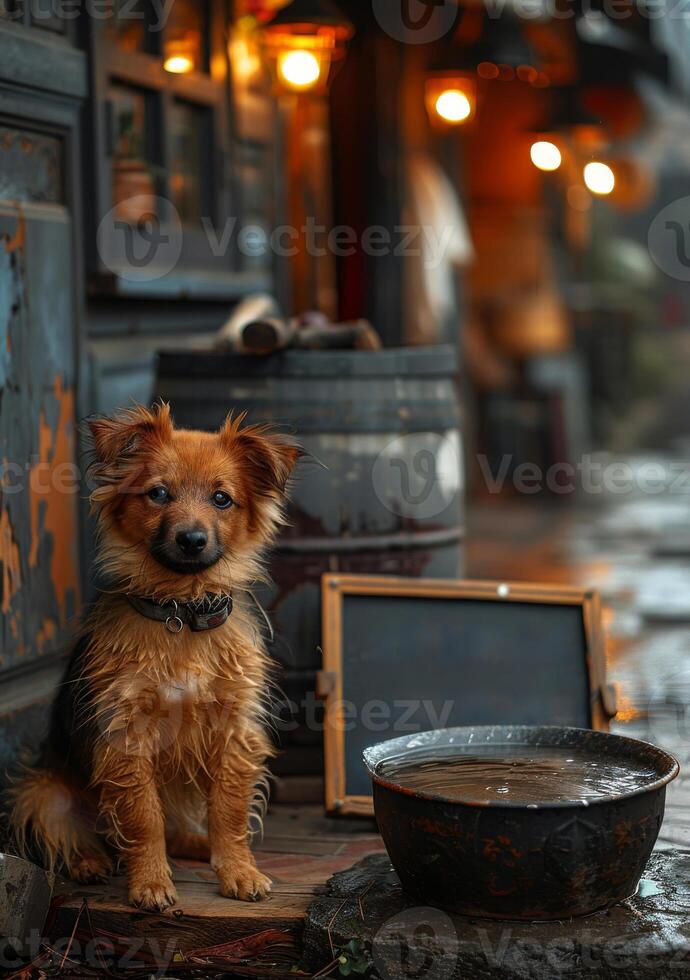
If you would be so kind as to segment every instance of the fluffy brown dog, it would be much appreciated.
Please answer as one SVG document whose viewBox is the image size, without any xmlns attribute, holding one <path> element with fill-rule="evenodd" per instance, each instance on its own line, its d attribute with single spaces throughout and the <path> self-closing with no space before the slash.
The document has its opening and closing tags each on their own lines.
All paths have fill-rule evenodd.
<svg viewBox="0 0 690 980">
<path fill-rule="evenodd" d="M 99 521 L 99 557 L 110 584 L 89 617 L 54 706 L 51 730 L 38 767 L 27 772 L 14 791 L 13 822 L 18 842 L 39 847 L 48 866 L 63 865 L 69 875 L 83 881 L 109 873 L 112 845 L 126 858 L 130 902 L 145 909 L 162 910 L 177 900 L 165 849 L 172 855 L 210 858 L 224 896 L 248 900 L 264 897 L 271 881 L 257 870 L 249 845 L 249 821 L 261 787 L 271 746 L 264 729 L 267 659 L 248 588 L 261 576 L 260 559 L 280 524 L 286 484 L 299 453 L 296 447 L 260 428 L 229 419 L 217 434 L 175 429 L 166 405 L 91 422 L 96 459 L 92 500 Z"/>
</svg>

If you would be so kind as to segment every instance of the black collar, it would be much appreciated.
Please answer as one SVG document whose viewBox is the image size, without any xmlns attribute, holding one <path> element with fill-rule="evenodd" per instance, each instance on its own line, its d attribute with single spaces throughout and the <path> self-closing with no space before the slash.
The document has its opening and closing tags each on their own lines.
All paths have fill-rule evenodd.
<svg viewBox="0 0 690 980">
<path fill-rule="evenodd" d="M 187 624 L 192 632 L 206 631 L 214 629 L 224 624 L 232 612 L 233 606 L 232 596 L 226 595 L 222 596 L 209 594 L 199 601 L 179 602 L 175 600 L 160 602 L 150 597 L 133 596 L 128 594 L 127 598 L 132 607 L 144 617 L 162 622 L 171 633 L 180 633 Z"/>
</svg>

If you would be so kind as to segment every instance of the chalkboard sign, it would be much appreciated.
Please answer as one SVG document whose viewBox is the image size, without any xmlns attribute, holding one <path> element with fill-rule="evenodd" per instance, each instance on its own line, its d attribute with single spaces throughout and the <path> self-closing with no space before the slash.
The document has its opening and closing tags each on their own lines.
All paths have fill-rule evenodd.
<svg viewBox="0 0 690 980">
<path fill-rule="evenodd" d="M 451 726 L 489 724 L 541 724 L 606 729 L 615 709 L 615 693 L 606 684 L 599 598 L 596 593 L 577 589 L 520 584 L 391 578 L 360 575 L 323 575 L 323 667 L 319 679 L 319 692 L 325 701 L 326 804 L 329 812 L 360 815 L 372 812 L 370 782 L 361 761 L 364 747 L 400 735 Z"/>
</svg>

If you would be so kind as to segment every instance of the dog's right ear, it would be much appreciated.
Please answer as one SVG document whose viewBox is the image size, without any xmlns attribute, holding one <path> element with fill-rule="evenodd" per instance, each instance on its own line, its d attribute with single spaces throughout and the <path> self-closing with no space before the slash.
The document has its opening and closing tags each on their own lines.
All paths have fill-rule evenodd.
<svg viewBox="0 0 690 980">
<path fill-rule="evenodd" d="M 95 456 L 99 463 L 109 465 L 120 459 L 132 457 L 145 441 L 163 441 L 170 437 L 174 428 L 168 403 L 157 403 L 150 409 L 143 406 L 136 406 L 131 409 L 122 411 L 115 416 L 89 420 L 88 424 L 91 434 Z"/>
</svg>

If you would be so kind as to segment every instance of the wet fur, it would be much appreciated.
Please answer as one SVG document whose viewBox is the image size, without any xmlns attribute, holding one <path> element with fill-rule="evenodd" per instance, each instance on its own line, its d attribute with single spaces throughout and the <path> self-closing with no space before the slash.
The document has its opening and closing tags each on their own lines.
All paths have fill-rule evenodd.
<svg viewBox="0 0 690 980">
<path fill-rule="evenodd" d="M 261 558 L 280 525 L 285 489 L 299 450 L 262 428 L 244 426 L 231 418 L 216 434 L 176 430 L 166 405 L 91 422 L 95 453 L 93 505 L 98 516 L 99 560 L 111 586 L 98 600 L 85 623 L 54 706 L 50 734 L 37 767 L 26 771 L 13 791 L 12 823 L 19 846 L 38 849 L 47 867 L 60 867 L 79 881 L 105 876 L 120 856 L 126 860 L 130 902 L 146 909 L 161 910 L 176 902 L 167 854 L 211 859 L 223 895 L 247 900 L 264 897 L 271 882 L 257 870 L 249 845 L 249 822 L 253 813 L 260 814 L 270 742 L 265 733 L 268 661 L 247 588 L 261 576 Z M 233 595 L 234 610 L 224 625 L 208 632 L 175 634 L 131 609 L 124 592 L 164 599 L 195 600 L 208 593 Z M 205 528 L 219 559 L 203 570 L 188 573 L 171 570 L 153 556 L 162 542 L 168 546 L 178 527 L 191 523 Z M 150 500 L 146 490 L 159 481 L 174 488 L 174 499 L 161 506 Z M 230 492 L 236 505 L 219 512 L 208 500 L 220 486 Z"/>
</svg>

